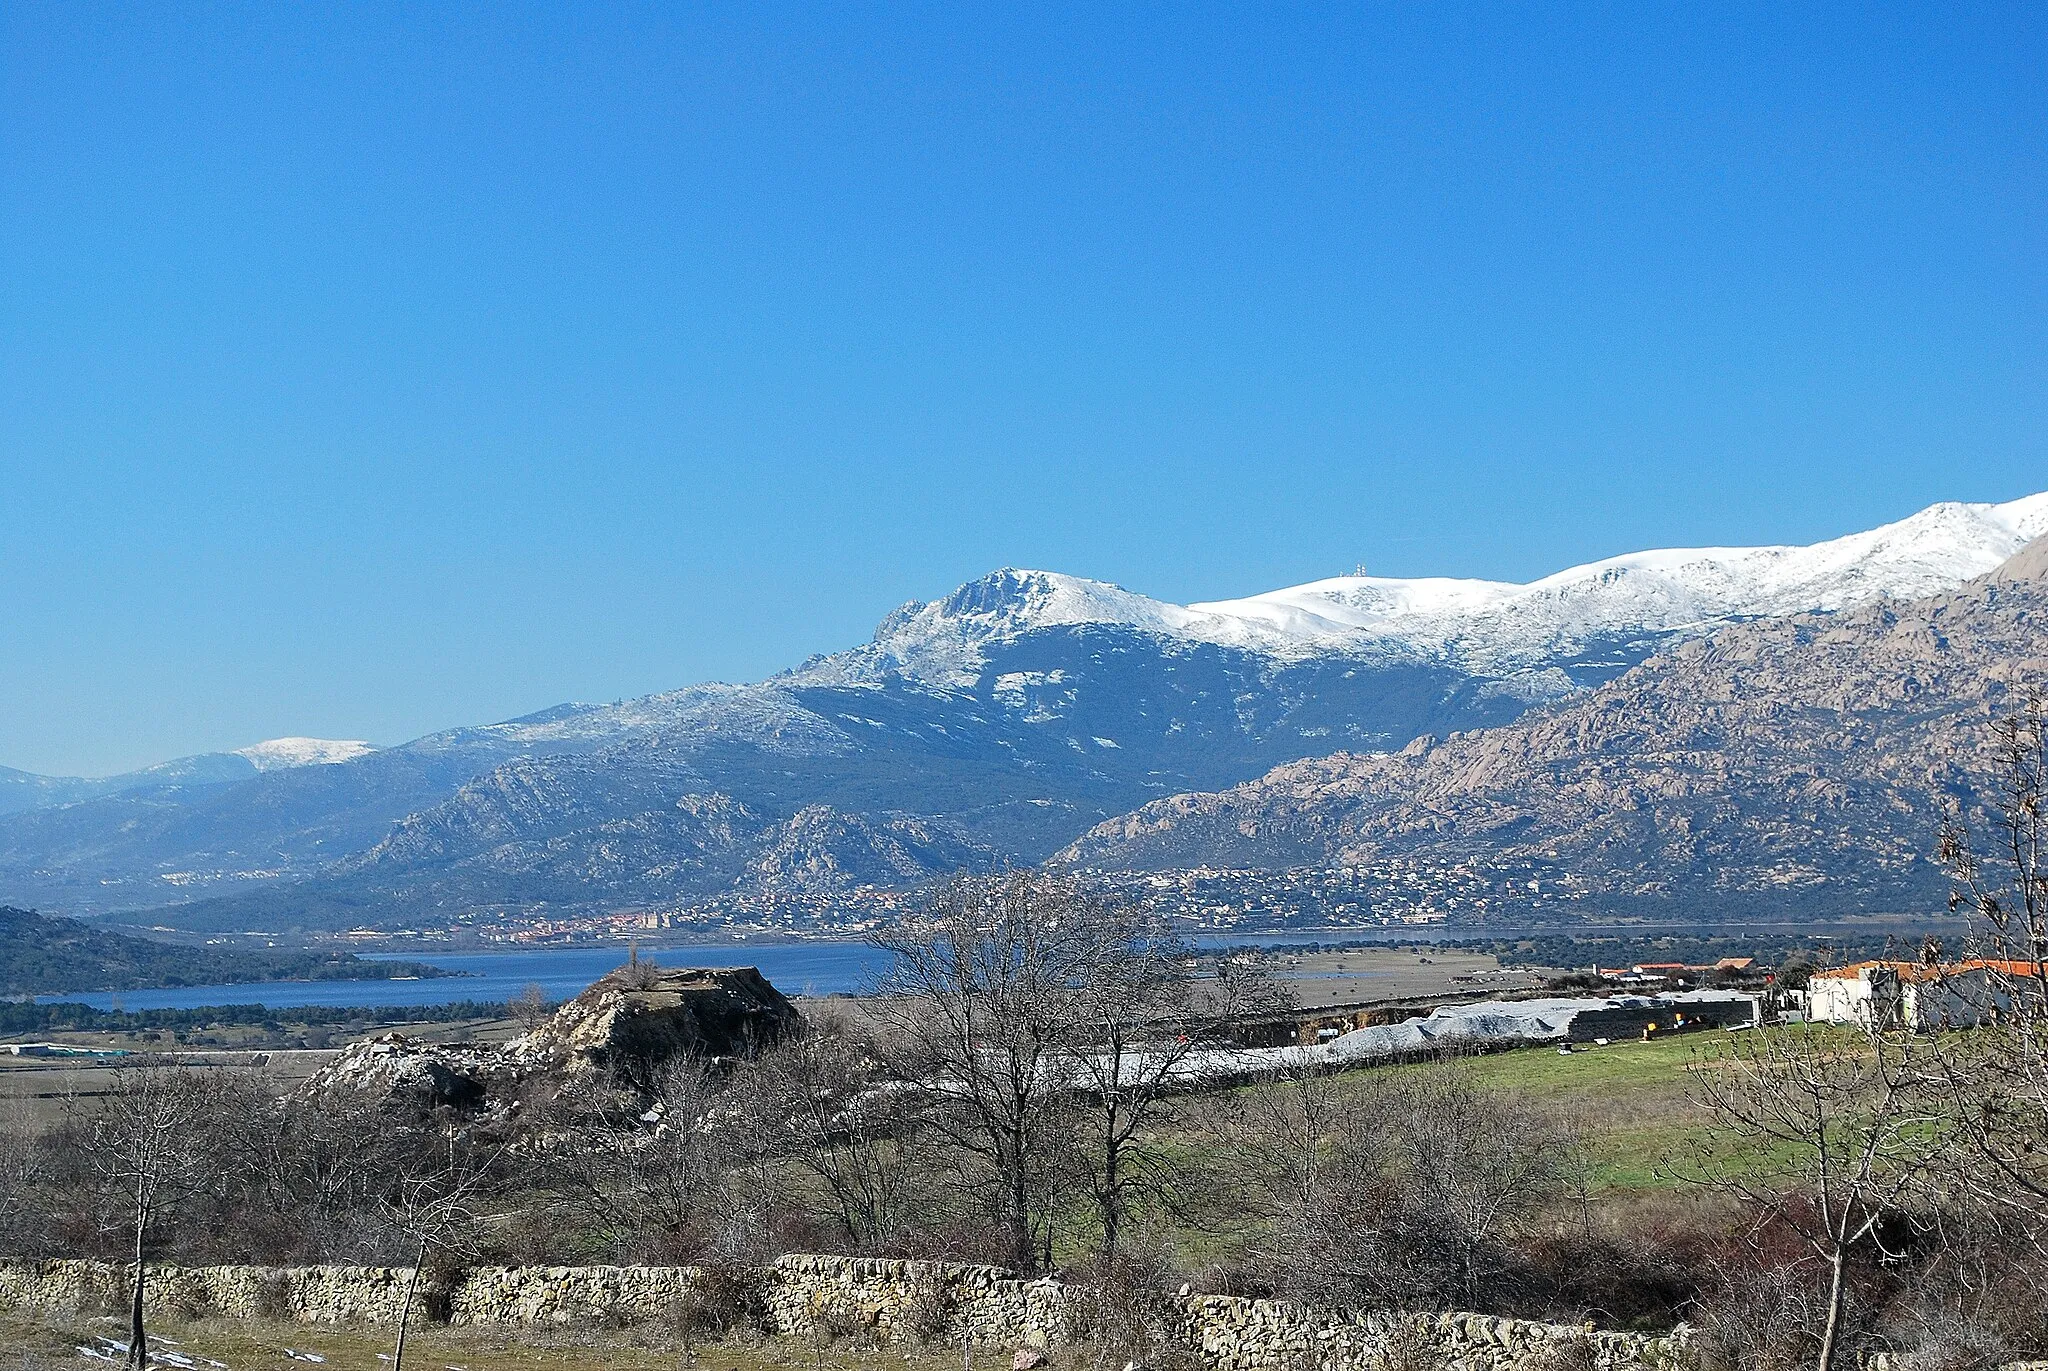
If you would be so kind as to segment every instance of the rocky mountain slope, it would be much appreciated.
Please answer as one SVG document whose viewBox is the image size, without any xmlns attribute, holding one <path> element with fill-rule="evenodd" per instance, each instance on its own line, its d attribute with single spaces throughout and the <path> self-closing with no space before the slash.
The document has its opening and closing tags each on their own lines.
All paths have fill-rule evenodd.
<svg viewBox="0 0 2048 1371">
<path fill-rule="evenodd" d="M 1172 868 L 1206 863 L 1281 866 L 1358 863 L 1393 857 L 1449 862 L 1480 853 L 1552 863 L 1584 880 L 1604 908 L 1644 909 L 1677 901 L 1702 916 L 1771 908 L 1785 915 L 1851 908 L 1940 908 L 1941 875 L 1931 862 L 1936 823 L 1947 803 L 1975 804 L 1990 723 L 2031 689 L 2048 687 L 2048 539 L 2039 540 L 1993 573 L 1946 594 L 1735 626 L 1659 655 L 1608 684 L 1499 728 L 1418 739 L 1394 755 L 1341 754 L 1289 764 L 1236 788 L 1167 798 L 1095 828 L 1061 855 L 1070 864 L 1106 868 Z"/>
<path fill-rule="evenodd" d="M 829 891 L 901 884 L 963 866 L 1039 861 L 1101 821 L 1178 792 L 1219 790 L 1300 758 L 1399 749 L 1413 739 L 1509 723 L 1531 707 L 1607 683 L 1657 650 L 1755 617 L 1922 595 L 1984 573 L 2048 528 L 2048 494 L 2000 505 L 1940 505 L 1884 528 L 1810 547 L 1634 553 L 1518 586 L 1495 582 L 1344 577 L 1236 601 L 1178 607 L 1078 577 L 1008 569 L 887 616 L 870 642 L 751 685 L 706 685 L 611 705 L 572 705 L 340 759 L 304 749 L 278 752 L 324 763 L 142 786 L 0 816 L 0 896 L 71 911 L 156 910 L 150 921 L 197 928 L 276 928 L 407 922 L 466 908 L 669 906 L 724 891 Z"/>
</svg>

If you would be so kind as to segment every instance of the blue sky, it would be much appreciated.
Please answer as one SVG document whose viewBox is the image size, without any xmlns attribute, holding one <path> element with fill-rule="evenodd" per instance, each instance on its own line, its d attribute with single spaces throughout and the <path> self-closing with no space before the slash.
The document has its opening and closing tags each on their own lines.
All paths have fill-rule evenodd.
<svg viewBox="0 0 2048 1371">
<path fill-rule="evenodd" d="M 1004 564 L 1050 566 L 1181 601 L 1250 592 L 1351 569 L 1520 578 L 1639 546 L 1812 540 L 1896 518 L 1939 499 L 2005 500 L 2048 485 L 2048 40 L 2041 6 L 1198 6 L 14 6 L 0 18 L 0 764 L 88 774 L 292 732 L 393 742 L 439 726 L 767 671 L 862 640 L 881 613 Z"/>
</svg>

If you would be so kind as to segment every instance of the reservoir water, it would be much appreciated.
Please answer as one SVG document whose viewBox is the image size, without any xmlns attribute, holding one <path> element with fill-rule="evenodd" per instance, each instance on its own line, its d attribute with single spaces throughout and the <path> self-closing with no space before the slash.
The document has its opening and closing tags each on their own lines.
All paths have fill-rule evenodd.
<svg viewBox="0 0 2048 1371">
<path fill-rule="evenodd" d="M 388 954 L 394 959 L 424 962 L 460 974 L 431 979 L 223 984 L 37 997 L 40 1002 L 79 1001 L 103 1009 L 179 1009 L 236 1004 L 260 1004 L 277 1010 L 304 1006 L 375 1007 L 446 1004 L 459 1001 L 500 1002 L 515 998 L 529 985 L 538 984 L 549 1000 L 569 999 L 629 958 L 624 947 L 530 949 L 504 952 Z M 823 995 L 864 991 L 885 967 L 885 955 L 861 941 L 805 941 L 696 944 L 645 949 L 642 955 L 661 964 L 681 966 L 756 966 L 778 988 L 790 995 Z M 1310 944 L 1336 934 L 1297 933 L 1272 935 L 1235 935 L 1190 940 L 1199 946 Z"/>
</svg>

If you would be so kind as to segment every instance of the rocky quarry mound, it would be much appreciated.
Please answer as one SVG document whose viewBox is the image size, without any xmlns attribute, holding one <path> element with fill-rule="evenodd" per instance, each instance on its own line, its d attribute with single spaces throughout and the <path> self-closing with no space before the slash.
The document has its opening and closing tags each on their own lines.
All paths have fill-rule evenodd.
<svg viewBox="0 0 2048 1371">
<path fill-rule="evenodd" d="M 483 1107 L 492 1094 L 514 1083 L 512 1073 L 498 1048 L 479 1044 L 431 1044 L 396 1032 L 352 1045 L 307 1081 L 301 1092 L 310 1095 L 347 1095 L 372 1099 L 397 1112 L 423 1115 L 445 1107 L 465 1111 Z"/>
<path fill-rule="evenodd" d="M 525 1070 L 608 1071 L 626 1082 L 642 1080 L 663 1063 L 681 1055 L 706 1060 L 752 1056 L 802 1028 L 801 1013 L 755 968 L 662 968 L 636 962 L 601 979 L 533 1031 L 507 1045 L 504 1055 Z"/>
<path fill-rule="evenodd" d="M 681 1057 L 710 1062 L 753 1055 L 802 1030 L 803 1016 L 756 968 L 667 968 L 637 961 L 601 979 L 532 1031 L 503 1045 L 428 1043 L 396 1032 L 352 1045 L 307 1081 L 301 1092 L 305 1096 L 346 1094 L 371 1099 L 396 1112 L 422 1114 L 445 1108 L 467 1113 L 512 1111 L 518 1098 L 535 1085 L 557 1088 L 574 1081 L 643 1092 L 663 1064 Z"/>
</svg>

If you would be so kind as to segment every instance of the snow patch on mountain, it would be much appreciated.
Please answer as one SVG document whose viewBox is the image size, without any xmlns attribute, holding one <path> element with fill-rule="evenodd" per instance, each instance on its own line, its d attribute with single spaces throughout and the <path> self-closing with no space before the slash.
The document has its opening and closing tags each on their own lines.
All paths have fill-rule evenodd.
<svg viewBox="0 0 2048 1371">
<path fill-rule="evenodd" d="M 260 772 L 312 765 L 336 764 L 351 761 L 377 750 L 372 744 L 359 740 L 333 740 L 302 737 L 284 737 L 233 750 L 233 754 L 247 760 Z"/>
</svg>

